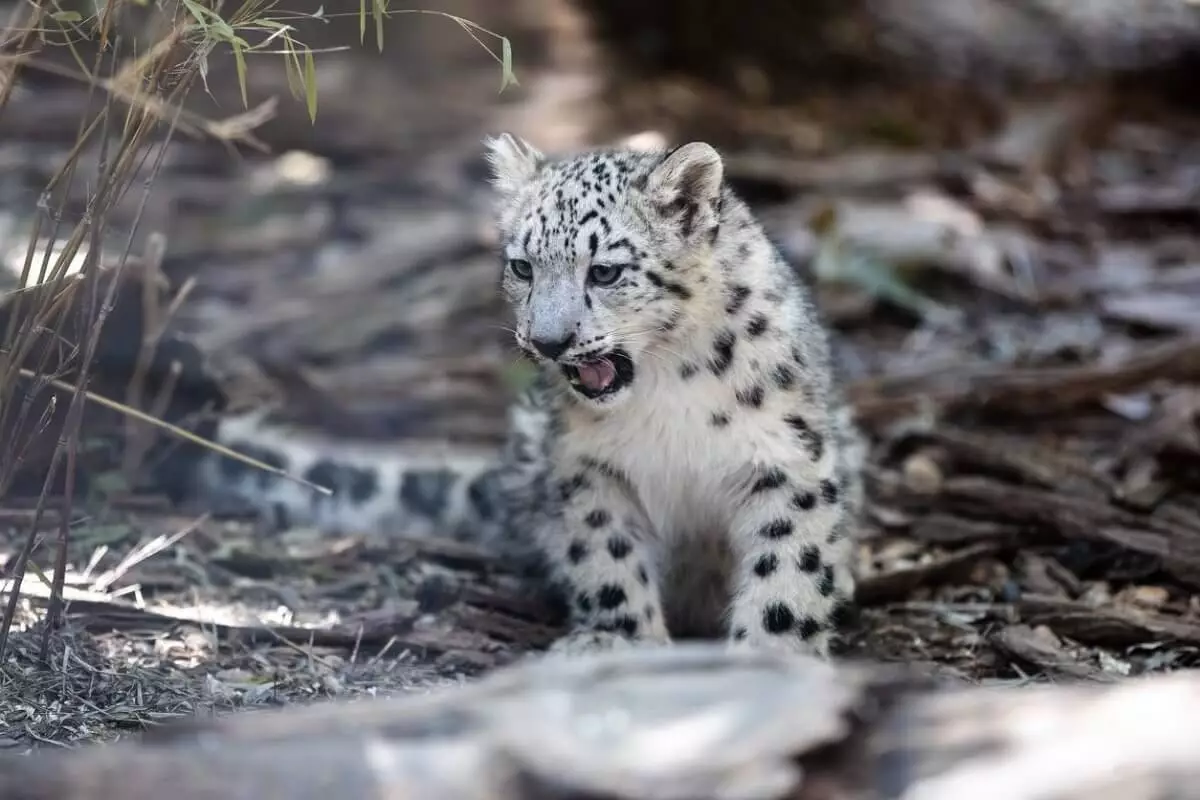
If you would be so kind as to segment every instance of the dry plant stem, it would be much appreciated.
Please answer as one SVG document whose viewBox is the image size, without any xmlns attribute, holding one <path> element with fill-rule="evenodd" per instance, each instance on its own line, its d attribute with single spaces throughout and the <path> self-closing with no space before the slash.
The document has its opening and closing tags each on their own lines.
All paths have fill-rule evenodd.
<svg viewBox="0 0 1200 800">
<path fill-rule="evenodd" d="M 48 198 L 65 182 L 63 193 L 68 192 L 74 176 L 74 169 L 83 148 L 90 140 L 100 121 L 99 117 L 83 128 L 84 115 L 81 119 L 81 131 L 74 146 L 64 159 L 65 167 L 51 178 L 39 201 L 39 208 L 48 212 L 53 206 Z M 48 276 L 47 271 L 51 248 L 46 248 L 38 277 L 37 284 L 56 288 L 63 284 L 63 278 L 69 265 L 74 258 L 82 241 L 83 229 L 77 225 L 59 257 L 52 272 Z M 26 296 L 22 293 L 14 297 L 14 311 L 9 324 L 5 341 L 11 341 L 16 337 L 16 352 L 5 366 L 5 371 L 0 377 L 0 386 L 8 386 L 12 378 L 13 365 L 22 363 L 30 345 L 25 343 L 23 333 L 31 328 L 18 328 L 20 301 Z M 27 286 L 32 266 L 32 261 L 41 232 L 41 216 L 36 214 L 20 279 L 22 284 Z M 50 241 L 56 242 L 61 216 L 56 214 Z M 47 321 L 43 318 L 40 324 L 45 325 Z"/>
<path fill-rule="evenodd" d="M 15 565 L 12 577 L 12 590 L 3 618 L 0 622 L 0 663 L 2 663 L 7 649 L 8 638 L 16 610 L 16 606 L 28 561 L 37 541 L 39 528 L 50 489 L 57 475 L 59 465 L 73 421 L 78 426 L 80 402 L 78 389 L 82 389 L 82 381 L 86 380 L 86 361 L 80 370 L 77 390 L 68 409 L 67 422 L 52 455 L 35 509 L 29 535 Z M 59 571 L 56 564 L 54 583 L 51 593 L 51 606 L 55 606 L 54 595 L 61 595 L 61 585 L 59 581 Z M 67 518 L 63 524 L 69 524 L 69 504 L 62 509 Z M 92 268 L 99 253 L 89 253 Z M 65 554 L 65 543 L 60 543 L 60 557 Z M 73 481 L 68 477 L 68 486 L 73 488 Z M 93 199 L 93 203 L 99 199 L 99 193 Z M 44 661 L 45 640 L 42 645 Z M 73 457 L 68 462 L 73 467 Z"/>
<path fill-rule="evenodd" d="M 42 22 L 48 3 L 40 2 L 29 2 L 14 5 L 5 32 L 20 31 L 20 35 L 11 40 L 6 36 L 0 44 L 0 48 L 22 52 L 28 48 Z M 16 83 L 17 72 L 20 66 L 19 61 L 7 68 L 8 79 L 0 83 L 0 114 L 6 107 Z M 23 23 L 18 23 L 17 19 L 21 8 L 29 8 L 28 16 Z"/>
<path fill-rule="evenodd" d="M 103 406 L 133 417 L 144 423 L 158 427 L 178 437 L 216 452 L 227 458 L 233 459 L 299 484 L 327 496 L 332 496 L 332 490 L 281 469 L 205 439 L 175 425 L 165 422 L 146 413 L 85 390 L 86 398 Z M 70 392 L 73 387 L 55 379 L 46 379 L 46 383 L 51 387 Z M 38 379 L 37 375 L 31 371 L 23 369 L 19 371 L 23 377 L 30 379 Z"/>
<path fill-rule="evenodd" d="M 9 597 L 0 626 L 0 663 L 4 662 L 10 630 L 16 613 L 16 606 L 21 594 L 21 587 L 28 561 L 37 541 L 37 534 L 51 486 L 57 474 L 59 458 L 63 448 L 57 447 L 47 471 L 38 499 L 30 528 L 30 534 L 20 552 L 12 572 L 12 584 Z"/>
<path fill-rule="evenodd" d="M 5 406 L 0 412 L 0 426 L 10 431 L 15 438 L 24 430 L 33 406 L 33 399 L 50 384 L 52 377 L 46 374 L 46 364 L 50 352 L 49 348 L 45 348 L 32 372 L 34 378 L 31 388 L 25 392 L 24 399 L 15 423 L 11 427 L 4 425 L 8 408 L 11 404 L 11 394 L 17 383 L 11 379 L 6 380 L 0 379 L 0 403 Z M 17 469 L 22 462 L 27 449 L 36 438 L 36 432 L 26 438 L 22 444 L 9 447 L 0 459 L 0 496 L 4 496 Z M 72 285 L 47 304 L 50 312 L 55 312 L 60 316 L 77 286 Z M 34 323 L 23 327 L 22 330 L 39 330 Z"/>
<path fill-rule="evenodd" d="M 61 612 L 74 474 L 74 463 L 88 377 L 103 327 L 115 304 L 115 299 L 149 195 L 149 187 L 161 168 L 167 146 L 175 129 L 177 118 L 172 118 L 164 141 L 158 149 L 157 156 L 127 238 L 126 244 L 111 277 L 103 303 L 94 317 L 91 329 L 86 337 L 85 350 L 72 397 L 65 433 L 69 441 L 60 440 L 55 460 L 65 443 L 68 450 L 68 460 L 71 470 L 68 474 L 60 527 L 60 547 L 53 580 L 53 587 L 39 654 L 43 662 L 48 649 L 50 631 L 58 626 Z M 109 200 L 115 201 L 121 187 L 128 185 L 128 175 L 132 170 L 133 153 L 144 151 L 142 144 L 148 134 L 159 122 L 144 111 L 134 111 L 139 115 L 132 136 L 122 143 L 122 152 L 113 175 L 109 173 L 106 147 L 114 101 L 110 93 L 104 114 L 104 128 L 101 141 L 100 182 L 110 190 L 104 195 L 97 194 L 96 213 L 91 225 L 92 244 L 85 267 L 85 280 L 94 286 L 98 278 L 98 264 L 101 242 L 100 233 L 103 229 Z M 176 87 L 170 100 L 177 100 L 190 86 L 190 76 L 185 76 Z M 117 37 L 113 43 L 115 53 L 120 51 L 121 39 Z M 162 77 L 160 72 L 155 75 L 155 84 Z M 86 312 L 91 319 L 91 308 L 89 303 Z"/>
<path fill-rule="evenodd" d="M 45 665 L 49 649 L 50 633 L 60 627 L 63 604 L 62 594 L 64 585 L 75 484 L 76 464 L 83 407 L 83 389 L 86 384 L 105 315 L 103 307 L 85 345 L 86 350 L 78 372 L 75 392 L 73 393 L 66 420 L 57 444 L 54 461 L 65 446 L 67 462 L 64 490 L 62 495 L 56 558 L 49 601 L 39 647 L 38 659 Z M 81 290 L 86 293 L 87 301 L 81 305 L 80 312 L 83 324 L 93 317 L 96 296 L 99 283 L 99 257 L 101 249 L 101 235 L 106 217 L 105 209 L 101 206 L 96 217 L 91 220 L 91 245 L 82 271 L 84 285 Z M 110 138 L 109 124 L 111 120 L 112 102 L 110 98 L 106 104 L 98 165 L 98 182 L 103 184 L 108 168 L 108 145 Z M 120 277 L 115 275 L 108 288 L 110 299 Z M 31 538 L 36 536 L 36 527 L 30 534 Z M 115 44 L 115 50 L 119 48 L 119 39 Z"/>
<path fill-rule="evenodd" d="M 4 426 L 11 404 L 11 390 L 15 385 L 12 368 L 24 362 L 30 348 L 43 330 L 55 330 L 63 318 L 69 299 L 78 288 L 77 283 L 66 284 L 60 277 L 74 252 L 64 252 L 56 265 L 52 283 L 45 282 L 52 247 L 47 246 L 43 255 L 38 281 L 37 298 L 41 298 L 62 287 L 62 293 L 51 303 L 35 303 L 30 312 L 37 315 L 28 325 L 21 325 L 21 303 L 26 293 L 18 293 L 13 299 L 12 312 L 4 341 L 10 343 L 10 360 L 5 364 L 0 380 L 0 427 Z M 40 237 L 42 217 L 39 213 L 35 218 L 21 274 L 21 285 L 27 285 L 33 257 Z M 45 199 L 64 173 L 66 177 L 63 197 L 69 192 L 73 179 L 76 160 L 67 160 L 64 167 L 43 193 L 43 200 L 39 202 L 39 210 L 47 211 L 53 206 Z M 26 394 L 17 420 L 10 430 L 15 437 L 23 430 L 32 407 L 33 400 L 46 386 L 42 383 Z M 8 462 L 7 454 L 5 460 L 0 462 L 0 496 L 6 493 L 9 481 L 16 467 Z M 40 376 L 44 374 L 52 349 L 47 345 L 41 351 L 34 371 Z M 49 242 L 56 242 L 62 215 L 55 213 Z M 31 444 L 35 437 L 31 436 L 25 443 Z"/>
<path fill-rule="evenodd" d="M 16 455 L 12 461 L 13 475 L 22 467 L 29 447 L 48 430 L 55 414 L 57 409 L 57 401 L 56 397 L 51 397 L 49 402 L 44 409 L 41 417 L 23 443 L 14 445 L 9 449 Z M 39 390 L 52 385 L 49 381 L 42 379 L 37 382 Z"/>
<path fill-rule="evenodd" d="M 38 297 L 62 287 L 62 294 L 48 308 L 34 307 L 32 312 L 35 316 L 29 324 L 21 325 L 20 302 L 26 296 L 22 293 L 16 295 L 5 341 L 10 343 L 10 356 L 0 375 L 0 429 L 7 429 L 4 425 L 11 403 L 7 394 L 16 384 L 15 370 L 24 363 L 41 330 L 56 330 L 64 317 L 69 297 L 80 288 L 77 282 L 67 283 L 63 278 L 67 268 L 77 252 L 84 228 L 78 225 L 70 240 L 62 252 L 48 282 L 47 269 L 52 248 L 48 246 L 44 253 L 38 279 Z M 54 207 L 47 199 L 62 183 L 63 198 L 67 196 L 74 178 L 74 170 L 84 142 L 88 142 L 100 119 L 84 127 L 85 113 L 81 122 L 76 144 L 68 155 L 63 169 L 51 179 L 38 205 L 47 212 Z M 40 236 L 42 216 L 35 215 L 33 229 L 22 270 L 21 283 L 27 285 L 33 257 Z M 18 419 L 10 430 L 16 435 L 22 430 L 32 406 L 33 399 L 46 385 L 36 385 L 33 393 L 27 394 Z M 5 494 L 14 471 L 10 464 L 0 461 L 0 497 Z M 51 349 L 47 346 L 42 349 L 33 372 L 44 377 Z M 56 242 L 62 214 L 55 213 L 49 242 Z M 85 107 L 90 107 L 91 94 Z"/>
<path fill-rule="evenodd" d="M 65 580 L 65 557 L 69 534 L 70 507 L 73 500 L 74 461 L 89 370 L 104 322 L 115 303 L 115 297 L 136 229 L 136 219 L 125 250 L 114 272 L 104 300 L 86 337 L 84 354 L 78 370 L 66 421 L 51 459 L 35 511 L 31 532 L 15 567 L 12 594 L 0 627 L 0 660 L 4 657 L 25 569 L 37 539 L 37 532 L 50 487 L 56 477 L 64 449 L 68 454 L 69 472 L 60 526 L 59 549 L 51 594 L 50 608 L 41 649 L 44 660 L 50 630 L 56 627 L 60 616 L 62 587 Z M 91 234 L 92 244 L 84 270 L 82 288 L 77 282 L 72 289 L 94 292 L 98 275 L 100 236 L 107 210 L 119 192 L 119 187 L 127 183 L 134 156 L 159 119 L 135 105 L 126 121 L 126 134 L 112 165 L 106 152 L 102 152 L 99 186 L 90 201 L 85 218 L 74 230 L 55 270 L 54 278 L 60 278 L 81 244 L 85 230 Z M 105 136 L 100 145 L 105 148 L 113 106 L 113 96 L 109 93 L 105 111 L 89 124 L 68 156 L 68 170 L 72 171 L 83 145 L 102 122 Z M 31 344 L 23 342 L 5 368 L 7 373 L 23 372 L 20 366 Z M 152 85 L 160 85 L 164 63 L 161 59 L 153 65 L 157 71 L 150 77 Z M 190 84 L 189 75 L 176 84 L 176 95 L 184 94 Z M 26 275 L 36 240 L 35 236 L 26 259 Z M 27 338 L 21 334 L 32 329 L 24 326 L 17 334 L 18 340 Z M 61 174 L 50 182 L 47 192 L 52 192 Z M 84 303 L 86 318 L 90 318 L 90 303 Z M 137 216 L 139 220 L 146 201 L 145 195 Z M 112 43 L 119 53 L 120 39 Z M 164 154 L 160 148 L 158 169 Z M 32 327 L 35 336 L 40 328 Z"/>
</svg>

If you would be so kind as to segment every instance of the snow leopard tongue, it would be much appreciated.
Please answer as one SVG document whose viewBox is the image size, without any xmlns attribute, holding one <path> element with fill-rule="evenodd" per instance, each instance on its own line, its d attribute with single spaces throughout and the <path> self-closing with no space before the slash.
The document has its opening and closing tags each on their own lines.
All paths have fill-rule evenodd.
<svg viewBox="0 0 1200 800">
<path fill-rule="evenodd" d="M 616 379 L 616 369 L 612 361 L 606 358 L 579 363 L 575 367 L 580 383 L 591 391 L 601 391 L 608 387 Z"/>
</svg>

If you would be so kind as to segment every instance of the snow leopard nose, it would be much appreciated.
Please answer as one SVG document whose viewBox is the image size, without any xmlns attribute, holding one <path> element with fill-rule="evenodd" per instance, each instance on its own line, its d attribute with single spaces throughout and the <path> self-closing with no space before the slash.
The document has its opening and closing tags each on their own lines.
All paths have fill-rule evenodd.
<svg viewBox="0 0 1200 800">
<path fill-rule="evenodd" d="M 565 337 L 557 340 L 544 338 L 532 338 L 531 343 L 538 353 L 551 360 L 555 360 L 563 354 L 575 341 L 575 334 L 572 332 Z"/>
</svg>

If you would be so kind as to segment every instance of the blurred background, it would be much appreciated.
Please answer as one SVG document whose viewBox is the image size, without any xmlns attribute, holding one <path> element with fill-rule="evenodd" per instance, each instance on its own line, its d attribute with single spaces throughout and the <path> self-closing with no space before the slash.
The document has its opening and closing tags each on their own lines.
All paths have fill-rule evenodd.
<svg viewBox="0 0 1200 800">
<path fill-rule="evenodd" d="M 150 187 L 125 192 L 107 215 L 106 253 L 142 252 L 148 236 L 166 241 L 160 272 L 171 292 L 188 287 L 168 326 L 195 345 L 230 394 L 285 404 L 284 415 L 348 435 L 445 436 L 466 425 L 472 435 L 496 437 L 496 427 L 477 421 L 443 424 L 450 412 L 476 419 L 501 413 L 503 389 L 484 375 L 512 357 L 500 330 L 480 141 L 488 133 L 511 129 L 549 152 L 611 143 L 646 132 L 670 144 L 705 138 L 728 154 L 730 179 L 759 209 L 796 267 L 817 278 L 831 322 L 853 334 L 843 363 L 852 377 L 972 358 L 1059 358 L 1106 344 L 1100 312 L 1160 329 L 1190 326 L 1186 271 L 1157 272 L 1163 258 L 1188 260 L 1195 174 L 1190 112 L 1200 13 L 1185 0 L 962 0 L 765 1 L 751 11 L 717 0 L 636 5 L 620 2 L 447 2 L 418 7 L 455 15 L 490 33 L 468 30 L 443 15 L 395 13 L 382 22 L 384 50 L 376 50 L 373 21 L 361 46 L 358 11 L 290 0 L 270 7 L 315 54 L 316 119 L 292 92 L 281 51 L 248 55 L 245 107 L 230 47 L 216 43 L 182 107 L 214 125 L 204 133 L 172 133 L 170 144 L 137 166 Z M 37 201 L 80 131 L 81 112 L 102 100 L 78 75 L 80 64 L 111 68 L 82 34 L 68 46 L 44 46 L 19 80 L 0 123 L 9 272 L 20 272 Z M 148 49 L 169 27 L 171 5 L 123 3 L 113 15 L 113 31 L 131 54 Z M 83 218 L 92 186 L 78 178 L 55 209 L 63 226 Z M 500 36 L 508 37 L 517 84 L 501 89 Z M 286 372 L 311 388 L 273 397 Z M 80 173 L 99 162 L 101 146 L 93 140 L 80 157 Z M 1145 283 L 1150 274 L 1177 282 L 1170 291 Z M 1122 282 L 1141 268 L 1137 295 Z M 850 244 L 849 253 L 823 246 L 835 239 Z"/>
<path fill-rule="evenodd" d="M 213 410 L 262 406 L 289 423 L 349 439 L 498 445 L 517 360 L 503 327 L 481 139 L 509 130 L 552 152 L 623 142 L 709 140 L 725 153 L 728 175 L 813 290 L 837 340 L 838 366 L 873 444 L 862 557 L 863 651 L 977 679 L 1022 673 L 1127 674 L 1191 663 L 1200 640 L 1194 593 L 1200 579 L 1200 141 L 1197 127 L 1200 8 L 1189 0 L 665 0 L 491 0 L 390 4 L 380 52 L 372 19 L 361 45 L 358 9 L 301 0 L 282 0 L 260 13 L 286 19 L 313 54 L 316 119 L 278 52 L 247 54 L 243 80 L 229 44 L 214 43 L 181 103 L 180 125 L 150 130 L 124 193 L 109 199 L 102 231 L 83 241 L 105 268 L 132 254 L 114 291 L 87 385 L 94 392 L 203 433 Z M 30 235 L 67 234 L 95 212 L 96 175 L 116 156 L 126 107 L 116 101 L 108 135 L 74 145 L 121 83 L 122 63 L 154 54 L 190 5 L 115 3 L 102 37 L 90 3 L 55 5 L 66 35 L 10 36 L 7 64 L 0 124 L 0 246 L 9 288 L 19 288 Z M 165 496 L 192 447 L 92 402 L 86 406 L 72 492 L 98 502 L 107 531 L 75 536 L 70 564 L 89 564 L 101 542 L 111 560 L 182 524 Z M 133 586 L 167 606 L 202 595 L 268 627 L 262 607 L 283 605 L 296 626 L 303 594 L 314 619 L 383 613 L 377 592 L 313 599 L 311 573 L 291 577 L 260 538 L 231 556 L 231 530 L 206 519 L 184 542 L 205 582 L 143 555 L 93 593 Z M 542 627 L 480 631 L 479 607 L 500 602 L 447 593 L 449 565 L 413 577 L 412 619 L 392 628 L 436 656 L 487 667 Z M 70 400 L 45 382 L 25 387 L 38 424 L 19 434 L 9 413 L 5 439 L 26 441 L 3 500 L 17 553 L 33 525 L 54 534 L 54 512 L 32 521 Z M 74 320 L 36 332 L 37 353 L 70 385 L 108 284 L 61 295 Z M 411 620 L 454 602 L 462 641 L 421 632 Z M 196 70 L 193 40 L 176 40 L 175 71 Z M 6 298 L 3 321 L 31 319 L 11 298 L 37 296 L 31 288 Z M 508 40 L 516 83 L 502 87 L 503 41 Z M 72 152 L 77 176 L 46 190 Z M 28 13 L 36 3 L 3 3 L 0 16 Z M 113 617 L 73 604 L 111 628 Z M 110 82 L 82 81 L 82 65 Z"/>
</svg>

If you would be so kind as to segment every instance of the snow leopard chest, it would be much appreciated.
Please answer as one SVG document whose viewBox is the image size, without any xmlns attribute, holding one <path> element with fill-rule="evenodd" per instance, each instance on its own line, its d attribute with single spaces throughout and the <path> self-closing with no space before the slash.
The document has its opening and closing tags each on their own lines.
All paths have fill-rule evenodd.
<svg viewBox="0 0 1200 800">
<path fill-rule="evenodd" d="M 652 528 L 651 534 L 664 541 L 719 535 L 729 527 L 733 507 L 743 497 L 756 467 L 770 460 L 772 434 L 734 411 L 733 389 L 711 376 L 697 375 L 686 381 L 645 381 L 619 409 L 601 416 L 588 417 L 585 411 L 569 419 L 560 454 L 569 459 L 595 459 L 616 467 L 627 479 Z"/>
</svg>

